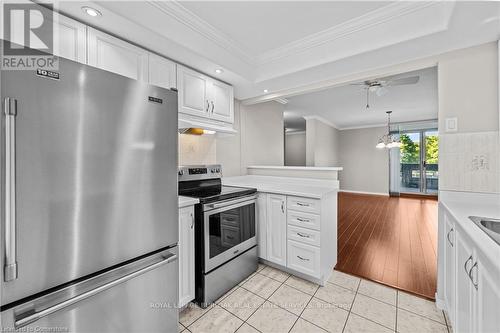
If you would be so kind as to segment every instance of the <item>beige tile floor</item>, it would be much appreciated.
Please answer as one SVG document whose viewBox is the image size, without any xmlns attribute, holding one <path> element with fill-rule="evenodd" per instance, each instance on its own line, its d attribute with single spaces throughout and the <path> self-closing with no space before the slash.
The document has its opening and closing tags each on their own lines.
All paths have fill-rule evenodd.
<svg viewBox="0 0 500 333">
<path fill-rule="evenodd" d="M 266 333 L 295 332 L 299 333 L 316 332 L 382 332 L 417 333 L 436 332 L 451 333 L 443 313 L 435 307 L 435 303 L 376 283 L 335 271 L 327 284 L 322 287 L 268 266 L 260 265 L 258 271 L 234 288 L 208 308 L 202 309 L 192 303 L 180 313 L 179 332 L 191 333 L 206 332 L 222 333 L 231 332 L 261 332 Z"/>
</svg>

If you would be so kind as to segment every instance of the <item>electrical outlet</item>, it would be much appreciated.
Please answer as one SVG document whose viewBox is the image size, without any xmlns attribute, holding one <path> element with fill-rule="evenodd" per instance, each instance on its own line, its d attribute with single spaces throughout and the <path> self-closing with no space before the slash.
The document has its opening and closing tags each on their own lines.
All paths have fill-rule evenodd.
<svg viewBox="0 0 500 333">
<path fill-rule="evenodd" d="M 489 170 L 489 160 L 487 155 L 474 155 L 471 162 L 471 166 L 473 171 L 485 170 Z"/>
</svg>

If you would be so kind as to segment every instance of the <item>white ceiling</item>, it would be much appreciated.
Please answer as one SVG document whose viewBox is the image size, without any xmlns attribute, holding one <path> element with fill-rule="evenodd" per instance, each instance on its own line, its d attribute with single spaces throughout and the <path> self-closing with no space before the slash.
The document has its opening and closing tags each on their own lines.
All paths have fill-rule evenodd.
<svg viewBox="0 0 500 333">
<path fill-rule="evenodd" d="M 388 4 L 388 2 L 372 2 L 362 1 L 358 2 L 336 1 L 311 2 L 255 1 L 222 2 L 202 1 L 182 2 L 182 5 L 206 22 L 220 31 L 225 33 L 236 43 L 240 44 L 242 49 L 253 57 L 257 57 L 263 53 L 318 32 L 352 19 Z"/>
<path fill-rule="evenodd" d="M 236 98 L 257 102 L 308 90 L 322 82 L 331 82 L 351 74 L 365 72 L 499 39 L 500 35 L 500 2 L 402 1 L 381 2 L 363 1 L 200 1 L 196 2 L 182 1 L 60 1 L 58 5 L 61 11 L 77 19 L 213 76 L 216 68 L 223 68 L 224 72 L 219 78 L 234 85 Z M 85 15 L 80 8 L 84 5 L 95 7 L 103 13 L 102 17 L 92 18 Z M 263 89 L 270 91 L 264 95 Z"/>
<path fill-rule="evenodd" d="M 385 95 L 379 97 L 374 93 L 370 93 L 370 108 L 366 110 L 366 90 L 363 86 L 349 85 L 332 88 L 312 93 L 291 97 L 285 109 L 285 121 L 293 126 L 299 117 L 308 116 L 316 116 L 332 124 L 339 129 L 366 127 L 384 125 L 387 120 L 386 111 L 393 110 L 391 121 L 398 122 L 437 119 L 438 114 L 437 71 L 436 67 L 396 75 L 391 78 L 401 78 L 419 75 L 420 80 L 415 84 L 387 87 L 388 91 Z"/>
</svg>

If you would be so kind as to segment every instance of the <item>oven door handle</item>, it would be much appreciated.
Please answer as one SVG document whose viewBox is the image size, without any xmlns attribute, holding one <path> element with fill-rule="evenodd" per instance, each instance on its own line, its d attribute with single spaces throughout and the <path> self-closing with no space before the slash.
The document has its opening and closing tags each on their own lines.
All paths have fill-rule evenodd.
<svg viewBox="0 0 500 333">
<path fill-rule="evenodd" d="M 235 204 L 242 203 L 248 201 L 256 200 L 257 196 L 254 194 L 251 195 L 242 197 L 235 199 L 228 200 L 220 202 L 207 204 L 204 205 L 204 211 L 214 209 L 221 208 L 234 205 Z"/>
</svg>

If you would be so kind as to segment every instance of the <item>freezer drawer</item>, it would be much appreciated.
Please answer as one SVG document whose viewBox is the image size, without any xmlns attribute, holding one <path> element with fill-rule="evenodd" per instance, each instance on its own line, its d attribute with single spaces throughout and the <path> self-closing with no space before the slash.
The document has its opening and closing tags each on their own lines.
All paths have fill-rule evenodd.
<svg viewBox="0 0 500 333">
<path fill-rule="evenodd" d="M 175 248 L 154 255 L 120 268 L 17 306 L 1 313 L 1 322 L 2 330 L 9 331 L 13 328 L 25 332 L 35 332 L 43 328 L 56 332 L 176 332 L 178 328 L 178 311 L 177 307 L 178 289 L 178 272 L 177 249 Z"/>
</svg>

